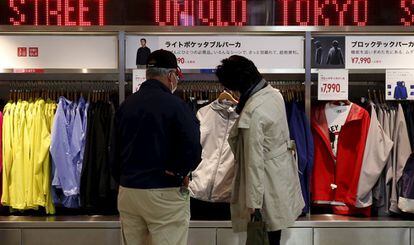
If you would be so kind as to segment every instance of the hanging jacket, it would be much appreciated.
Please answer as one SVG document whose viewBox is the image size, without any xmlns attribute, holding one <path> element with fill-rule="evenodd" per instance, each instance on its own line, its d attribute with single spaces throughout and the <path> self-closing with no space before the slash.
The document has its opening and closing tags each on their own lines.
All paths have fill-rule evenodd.
<svg viewBox="0 0 414 245">
<path fill-rule="evenodd" d="M 401 177 L 398 182 L 398 191 L 399 195 L 398 204 L 398 208 L 402 211 L 408 213 L 414 213 L 414 154 L 411 154 L 411 155 L 407 161 L 403 171 L 403 173 Z"/>
<path fill-rule="evenodd" d="M 72 160 L 73 163 L 76 168 L 76 182 L 80 187 L 80 182 L 84 153 L 86 138 L 87 118 L 87 114 L 89 103 L 85 101 L 85 100 L 82 96 L 78 102 L 76 109 L 75 117 L 74 121 L 73 128 L 70 145 Z"/>
<path fill-rule="evenodd" d="M 294 144 L 290 139 L 285 107 L 283 98 L 279 91 L 267 86 L 250 97 L 247 101 L 237 121 L 231 131 L 229 138 L 229 142 L 236 160 L 231 205 L 232 225 L 235 232 L 246 231 L 250 216 L 248 208 L 261 209 L 268 231 L 274 231 L 284 229 L 292 225 L 301 213 L 304 206 L 304 202 L 301 192 L 297 165 L 295 161 L 293 152 Z"/>
<path fill-rule="evenodd" d="M 363 159 L 362 168 L 360 174 L 358 186 L 357 199 L 356 207 L 363 208 L 368 207 L 372 205 L 372 190 L 380 177 L 390 155 L 393 145 L 393 143 L 389 137 L 385 133 L 377 118 L 377 114 L 375 109 L 375 105 L 371 102 L 371 119 L 367 137 Z"/>
<path fill-rule="evenodd" d="M 405 116 L 407 128 L 411 145 L 411 148 L 414 149 L 414 104 L 412 103 L 407 104 L 403 105 L 403 108 Z"/>
<path fill-rule="evenodd" d="M 3 155 L 3 187 L 2 204 L 16 210 L 37 209 L 41 206 L 45 207 L 46 213 L 51 214 L 55 212 L 51 197 L 50 158 L 49 159 L 50 136 L 50 124 L 47 123 L 54 116 L 49 114 L 50 103 L 46 104 L 44 100 L 40 99 L 34 101 L 18 101 L 17 103 L 9 102 L 4 108 L 4 113 L 2 133 Z"/>
<path fill-rule="evenodd" d="M 88 121 L 86 135 L 84 160 L 82 166 L 80 196 L 81 206 L 90 211 L 109 213 L 113 213 L 116 208 L 116 204 L 117 186 L 110 173 L 109 158 L 109 146 L 110 136 L 113 129 L 113 122 L 115 111 L 114 105 L 111 103 L 99 101 L 90 105 L 87 114 Z"/>
<path fill-rule="evenodd" d="M 408 97 L 407 88 L 406 90 L 405 82 L 401 81 L 399 81 L 398 80 L 397 85 L 394 90 L 394 98 L 397 100 L 406 100 Z"/>
<path fill-rule="evenodd" d="M 289 123 L 289 127 L 291 139 L 295 141 L 296 145 L 297 153 L 299 174 L 302 192 L 303 197 L 305 202 L 305 207 L 302 213 L 308 213 L 310 208 L 310 202 L 309 191 L 310 177 L 312 172 L 313 160 L 314 149 L 313 144 L 313 140 L 309 121 L 304 111 L 300 109 L 297 102 L 293 102 L 290 107 Z"/>
<path fill-rule="evenodd" d="M 370 116 L 366 110 L 357 105 L 352 104 L 347 119 L 340 132 L 337 148 L 337 157 L 334 156 L 330 141 L 328 127 L 325 112 L 325 106 L 319 106 L 313 110 L 312 117 L 312 127 L 315 147 L 314 164 L 312 180 L 312 198 L 313 202 L 331 203 L 334 202 L 344 203 L 348 206 L 343 206 L 334 208 L 334 212 L 338 214 L 352 214 L 358 211 L 354 210 L 356 204 L 357 191 L 364 151 L 370 122 Z"/>
<path fill-rule="evenodd" d="M 396 115 L 393 139 L 394 143 L 393 155 L 392 168 L 392 186 L 390 204 L 390 211 L 397 213 L 401 212 L 398 207 L 398 197 L 397 184 L 402 175 L 405 165 L 408 159 L 412 152 L 409 139 L 408 134 L 406 123 L 403 110 L 400 103 Z"/>
<path fill-rule="evenodd" d="M 223 104 L 216 100 L 210 104 L 200 109 L 197 114 L 200 124 L 202 152 L 201 156 L 202 160 L 198 167 L 192 174 L 193 177 L 189 187 L 192 197 L 203 201 L 220 202 L 230 202 L 231 196 L 231 190 L 234 173 L 234 156 L 228 143 L 228 135 L 238 116 L 233 107 Z"/>
<path fill-rule="evenodd" d="M 79 183 L 77 180 L 77 167 L 73 163 L 73 157 L 71 149 L 72 139 L 72 135 L 74 128 L 76 103 L 70 101 L 63 97 L 60 97 L 52 131 L 50 151 L 52 158 L 52 162 L 54 170 L 54 176 L 52 184 L 57 198 L 54 202 L 61 203 L 68 208 L 79 208 L 79 198 L 80 188 Z M 64 194 L 60 196 L 60 188 Z"/>
<path fill-rule="evenodd" d="M 391 192 L 392 182 L 392 171 L 393 151 L 391 151 L 390 155 L 387 161 L 384 169 L 381 175 L 379 180 L 373 190 L 374 215 L 382 216 L 388 216 L 389 212 Z M 392 134 L 393 136 L 392 128 L 394 127 L 395 115 L 395 111 L 390 108 L 379 108 L 379 119 L 381 120 L 384 132 L 390 139 L 393 139 Z"/>
</svg>

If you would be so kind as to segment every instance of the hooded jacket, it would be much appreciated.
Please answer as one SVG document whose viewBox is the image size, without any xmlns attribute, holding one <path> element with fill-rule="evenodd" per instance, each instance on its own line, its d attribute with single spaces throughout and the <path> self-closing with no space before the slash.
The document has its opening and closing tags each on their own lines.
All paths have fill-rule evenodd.
<svg viewBox="0 0 414 245">
<path fill-rule="evenodd" d="M 314 164 L 311 189 L 313 202 L 321 202 L 326 203 L 335 202 L 344 203 L 347 205 L 334 208 L 334 212 L 338 214 L 353 214 L 357 211 L 354 208 L 356 204 L 357 191 L 361 168 L 368 131 L 370 123 L 370 116 L 366 110 L 357 105 L 352 104 L 347 119 L 340 132 L 337 148 L 337 156 L 335 157 L 330 144 L 327 119 L 325 113 L 325 106 L 318 106 L 312 113 L 312 129 L 314 137 L 314 146 L 315 151 L 314 158 Z"/>
<path fill-rule="evenodd" d="M 200 124 L 202 152 L 202 160 L 198 167 L 192 174 L 193 178 L 189 186 L 192 197 L 200 200 L 214 202 L 230 202 L 231 196 L 231 190 L 234 173 L 234 156 L 228 143 L 228 138 L 230 131 L 234 124 L 238 116 L 233 107 L 220 102 L 217 100 L 200 109 L 197 114 L 197 118 L 200 120 Z"/>
<path fill-rule="evenodd" d="M 401 81 L 398 81 L 394 91 L 394 98 L 397 100 L 406 100 L 408 97 L 407 89 L 405 85 L 405 82 Z"/>
<path fill-rule="evenodd" d="M 342 65 L 344 64 L 344 60 L 341 48 L 337 47 L 332 47 L 329 51 L 326 64 L 327 63 L 329 65 Z"/>
<path fill-rule="evenodd" d="M 231 210 L 233 229 L 237 232 L 246 231 L 250 216 L 248 208 L 261 209 L 268 231 L 274 231 L 284 229 L 292 225 L 301 213 L 304 206 L 298 174 L 298 168 L 293 155 L 294 145 L 290 139 L 285 106 L 282 95 L 270 86 L 266 86 L 248 99 L 237 121 L 231 131 L 229 138 L 229 142 L 236 159 L 231 205 Z"/>
</svg>

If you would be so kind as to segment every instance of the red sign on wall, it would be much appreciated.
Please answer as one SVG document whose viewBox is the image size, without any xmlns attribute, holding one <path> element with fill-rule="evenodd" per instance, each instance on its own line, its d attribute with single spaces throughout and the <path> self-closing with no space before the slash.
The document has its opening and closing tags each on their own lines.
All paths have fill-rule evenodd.
<svg viewBox="0 0 414 245">
<path fill-rule="evenodd" d="M 38 57 L 39 55 L 39 51 L 38 47 L 30 47 L 29 50 L 29 57 Z"/>
<path fill-rule="evenodd" d="M 27 57 L 27 48 L 25 47 L 18 47 L 17 54 L 18 57 Z"/>
<path fill-rule="evenodd" d="M 44 69 L 13 69 L 13 73 L 44 73 Z"/>
</svg>

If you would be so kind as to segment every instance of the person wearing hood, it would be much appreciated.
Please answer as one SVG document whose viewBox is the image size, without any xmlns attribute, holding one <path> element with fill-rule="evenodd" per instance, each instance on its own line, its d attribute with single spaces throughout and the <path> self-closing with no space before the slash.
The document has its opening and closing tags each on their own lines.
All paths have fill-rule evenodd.
<svg viewBox="0 0 414 245">
<path fill-rule="evenodd" d="M 344 59 L 341 48 L 339 48 L 339 43 L 336 39 L 332 42 L 332 46 L 328 53 L 327 62 L 325 62 L 329 65 L 343 65 L 344 63 Z"/>
</svg>

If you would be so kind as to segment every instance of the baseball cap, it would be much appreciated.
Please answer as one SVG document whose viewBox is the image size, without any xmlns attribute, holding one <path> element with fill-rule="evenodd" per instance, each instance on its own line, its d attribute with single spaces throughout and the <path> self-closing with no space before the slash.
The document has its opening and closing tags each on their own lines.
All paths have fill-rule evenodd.
<svg viewBox="0 0 414 245">
<path fill-rule="evenodd" d="M 150 54 L 147 60 L 147 68 L 155 67 L 157 68 L 176 69 L 177 74 L 181 80 L 183 78 L 183 74 L 179 66 L 178 65 L 176 56 L 171 52 L 166 50 L 161 49 L 155 51 Z"/>
<path fill-rule="evenodd" d="M 165 68 L 168 69 L 176 69 L 178 66 L 177 59 L 175 55 L 171 52 L 166 50 L 157 50 L 153 52 L 148 56 L 147 63 L 147 67 Z"/>
</svg>

